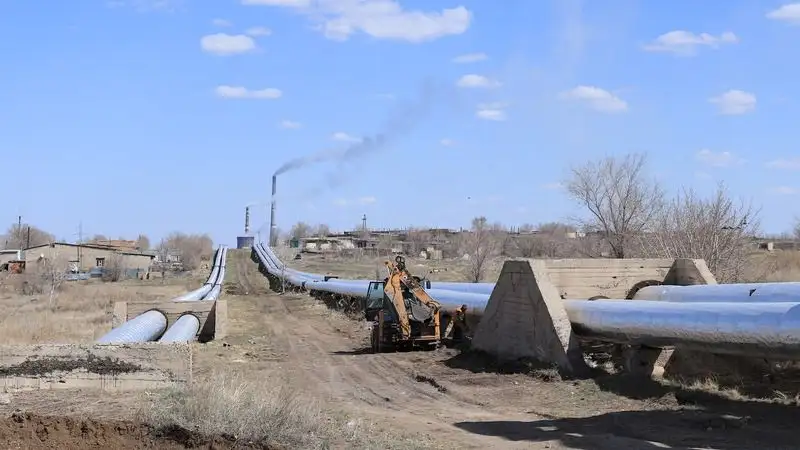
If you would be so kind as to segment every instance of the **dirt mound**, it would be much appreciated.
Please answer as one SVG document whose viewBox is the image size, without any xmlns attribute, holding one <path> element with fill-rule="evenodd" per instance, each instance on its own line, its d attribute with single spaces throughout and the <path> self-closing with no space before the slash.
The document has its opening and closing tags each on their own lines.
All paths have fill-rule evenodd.
<svg viewBox="0 0 800 450">
<path fill-rule="evenodd" d="M 243 445 L 225 437 L 210 438 L 185 430 L 168 430 L 158 433 L 153 432 L 148 426 L 132 422 L 114 421 L 101 421 L 68 417 L 54 417 L 42 416 L 17 411 L 0 420 L 0 447 L 12 449 L 16 448 L 34 450 L 75 449 L 105 449 L 109 450 L 126 449 L 215 449 L 224 450 L 236 448 L 241 449 L 253 449 L 266 447 Z"/>
</svg>

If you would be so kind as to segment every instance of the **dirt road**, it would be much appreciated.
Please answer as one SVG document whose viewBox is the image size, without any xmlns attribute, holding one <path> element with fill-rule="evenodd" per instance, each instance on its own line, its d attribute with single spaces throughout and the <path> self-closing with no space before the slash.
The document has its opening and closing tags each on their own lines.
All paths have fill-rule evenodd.
<svg viewBox="0 0 800 450">
<path fill-rule="evenodd" d="M 670 392 L 658 386 L 638 386 L 634 393 L 642 399 L 632 399 L 617 392 L 631 387 L 623 380 L 577 381 L 546 381 L 522 374 L 500 374 L 480 371 L 481 361 L 459 355 L 453 350 L 372 355 L 363 352 L 369 339 L 364 324 L 330 311 L 306 295 L 266 293 L 264 280 L 246 255 L 231 251 L 231 286 L 226 291 L 243 290 L 255 295 L 228 297 L 232 334 L 224 342 L 216 342 L 199 351 L 196 361 L 197 377 L 211 376 L 216 368 L 226 367 L 258 377 L 278 377 L 351 413 L 377 421 L 387 428 L 434 436 L 436 440 L 460 448 L 562 448 L 609 449 L 672 447 L 759 448 L 770 442 L 773 448 L 793 448 L 792 422 L 784 417 L 799 418 L 795 408 L 700 398 L 687 392 Z M 702 400 L 715 406 L 704 410 L 695 404 Z"/>
</svg>

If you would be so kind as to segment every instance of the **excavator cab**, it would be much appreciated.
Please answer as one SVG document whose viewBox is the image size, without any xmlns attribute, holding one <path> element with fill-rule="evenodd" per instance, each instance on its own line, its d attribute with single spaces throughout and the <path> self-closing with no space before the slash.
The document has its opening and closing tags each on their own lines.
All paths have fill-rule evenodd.
<svg viewBox="0 0 800 450">
<path fill-rule="evenodd" d="M 375 281 L 370 282 L 367 294 L 363 301 L 363 309 L 365 313 L 365 317 L 367 321 L 372 322 L 376 321 L 380 311 L 384 311 L 384 317 L 388 311 L 385 310 L 385 305 L 388 300 L 385 293 L 385 281 Z"/>
</svg>

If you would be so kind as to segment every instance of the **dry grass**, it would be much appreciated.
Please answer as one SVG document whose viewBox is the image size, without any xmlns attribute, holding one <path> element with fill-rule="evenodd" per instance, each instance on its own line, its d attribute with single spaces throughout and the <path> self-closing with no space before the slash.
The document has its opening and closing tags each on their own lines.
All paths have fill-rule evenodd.
<svg viewBox="0 0 800 450">
<path fill-rule="evenodd" d="M 746 270 L 745 278 L 747 281 L 760 282 L 769 282 L 800 281 L 800 252 L 796 251 L 791 251 L 778 250 L 771 252 L 761 251 L 752 253 L 749 257 L 749 263 Z"/>
<path fill-rule="evenodd" d="M 319 402 L 293 388 L 289 388 L 289 383 L 273 379 L 254 381 L 226 372 L 215 373 L 210 382 L 195 384 L 191 387 L 179 390 L 172 390 L 161 396 L 153 399 L 139 411 L 140 419 L 158 431 L 169 432 L 177 428 L 200 433 L 210 437 L 224 436 L 246 445 L 262 445 L 266 447 L 317 449 L 340 448 L 397 449 L 423 449 L 436 448 L 428 438 L 403 436 L 377 430 L 373 424 L 324 409 Z"/>
<path fill-rule="evenodd" d="M 62 283 L 51 301 L 49 293 L 34 295 L 21 295 L 12 282 L 0 283 L 0 342 L 8 344 L 61 343 L 92 342 L 110 329 L 114 303 L 122 301 L 158 301 L 170 299 L 198 285 L 198 276 L 150 281 L 133 280 L 111 283 L 94 280 Z"/>
</svg>

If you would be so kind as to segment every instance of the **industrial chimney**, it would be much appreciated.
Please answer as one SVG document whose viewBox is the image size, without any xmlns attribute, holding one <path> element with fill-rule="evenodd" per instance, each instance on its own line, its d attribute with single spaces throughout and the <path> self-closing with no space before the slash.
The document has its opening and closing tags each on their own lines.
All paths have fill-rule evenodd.
<svg viewBox="0 0 800 450">
<path fill-rule="evenodd" d="M 273 247 L 277 245 L 277 225 L 275 222 L 276 196 L 276 191 L 277 175 L 273 175 L 272 180 L 271 212 L 270 215 L 270 224 L 269 245 Z"/>
<path fill-rule="evenodd" d="M 244 236 L 237 236 L 237 248 L 240 249 L 251 248 L 254 244 L 254 239 L 252 235 L 250 235 L 250 207 L 246 205 L 245 210 L 245 217 Z"/>
</svg>

